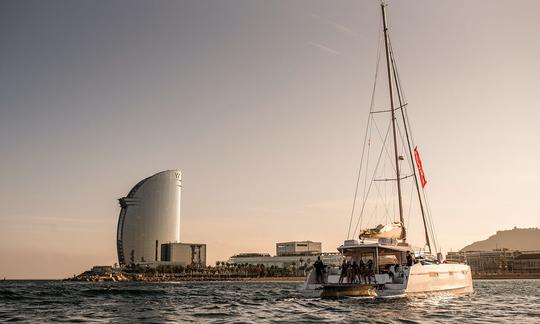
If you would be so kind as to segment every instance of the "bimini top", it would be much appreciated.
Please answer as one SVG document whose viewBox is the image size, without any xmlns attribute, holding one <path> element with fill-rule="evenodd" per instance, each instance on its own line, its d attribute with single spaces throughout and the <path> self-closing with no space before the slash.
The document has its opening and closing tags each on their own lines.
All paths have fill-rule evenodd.
<svg viewBox="0 0 540 324">
<path fill-rule="evenodd" d="M 359 237 L 361 239 L 377 239 L 381 238 L 394 239 L 404 239 L 405 235 L 404 228 L 400 222 L 392 222 L 394 223 L 382 225 L 384 224 L 379 225 L 374 228 L 369 228 L 364 230 L 360 232 Z"/>
</svg>

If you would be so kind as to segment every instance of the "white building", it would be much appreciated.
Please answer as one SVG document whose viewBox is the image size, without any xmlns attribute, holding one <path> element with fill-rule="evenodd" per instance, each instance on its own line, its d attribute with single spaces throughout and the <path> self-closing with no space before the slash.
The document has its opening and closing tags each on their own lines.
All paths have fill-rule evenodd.
<svg viewBox="0 0 540 324">
<path fill-rule="evenodd" d="M 178 243 L 166 243 L 161 245 L 161 263 L 170 262 L 176 265 L 188 266 L 189 265 L 199 267 L 206 267 L 206 244 Z"/>
<path fill-rule="evenodd" d="M 342 261 L 342 257 L 340 253 L 322 253 L 322 245 L 320 242 L 306 241 L 293 241 L 289 242 L 276 243 L 276 256 L 270 256 L 269 254 L 257 253 L 243 253 L 235 255 L 229 258 L 228 262 L 234 264 L 248 264 L 257 265 L 261 264 L 267 267 L 273 266 L 280 267 L 287 267 L 294 266 L 299 267 L 304 265 L 309 266 L 313 264 L 317 259 L 318 255 L 325 264 L 334 265 L 340 265 Z"/>
<path fill-rule="evenodd" d="M 266 267 L 275 266 L 280 268 L 293 266 L 299 267 L 304 265 L 311 266 L 316 261 L 318 256 L 320 256 L 324 264 L 337 266 L 341 264 L 343 258 L 340 253 L 323 253 L 319 255 L 304 255 L 280 256 L 272 256 L 268 255 L 258 256 L 254 253 L 250 253 L 248 254 L 241 254 L 230 257 L 227 262 L 233 264 L 245 264 L 258 265 L 262 264 Z"/>
<path fill-rule="evenodd" d="M 306 241 L 294 241 L 288 242 L 276 243 L 276 255 L 279 256 L 305 255 L 310 254 L 318 254 L 322 253 L 322 245 L 320 242 Z"/>
<path fill-rule="evenodd" d="M 121 209 L 118 222 L 117 233 L 117 249 L 119 264 L 123 266 L 133 263 L 156 262 L 161 260 L 161 243 L 180 242 L 180 208 L 182 183 L 180 170 L 169 170 L 160 172 L 137 183 L 129 192 L 127 196 L 119 199 Z"/>
</svg>

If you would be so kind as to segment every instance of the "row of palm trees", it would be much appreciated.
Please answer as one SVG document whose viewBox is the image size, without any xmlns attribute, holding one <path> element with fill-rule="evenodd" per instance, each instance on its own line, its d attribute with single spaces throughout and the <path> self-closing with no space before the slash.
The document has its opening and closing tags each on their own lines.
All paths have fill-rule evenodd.
<svg viewBox="0 0 540 324">
<path fill-rule="evenodd" d="M 256 275 L 262 277 L 296 276 L 303 276 L 311 267 L 304 263 L 299 266 L 294 262 L 287 266 L 280 267 L 276 265 L 265 266 L 264 264 L 236 263 L 220 262 L 219 260 L 213 268 L 219 272 L 224 273 L 247 275 Z"/>
<path fill-rule="evenodd" d="M 133 264 L 123 270 L 129 273 L 141 273 L 149 275 L 170 274 L 185 276 L 207 276 L 211 277 L 216 276 L 220 277 L 224 276 L 229 277 L 276 277 L 299 276 L 304 276 L 307 271 L 309 271 L 312 266 L 302 261 L 299 267 L 293 262 L 287 266 L 279 267 L 275 265 L 267 266 L 263 264 L 233 263 L 218 261 L 215 266 L 208 266 L 204 267 L 188 265 L 189 266 L 175 265 L 160 265 L 155 268 L 145 267 L 139 265 Z"/>
</svg>

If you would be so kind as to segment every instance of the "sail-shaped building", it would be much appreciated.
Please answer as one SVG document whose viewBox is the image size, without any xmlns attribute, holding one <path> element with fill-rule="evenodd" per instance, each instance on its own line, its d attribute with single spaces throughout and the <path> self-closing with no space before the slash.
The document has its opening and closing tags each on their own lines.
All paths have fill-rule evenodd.
<svg viewBox="0 0 540 324">
<path fill-rule="evenodd" d="M 121 209 L 118 222 L 117 233 L 117 247 L 118 259 L 121 266 L 140 263 L 161 261 L 161 244 L 180 242 L 180 218 L 182 175 L 180 170 L 167 170 L 153 175 L 137 183 L 125 197 L 119 199 Z"/>
</svg>

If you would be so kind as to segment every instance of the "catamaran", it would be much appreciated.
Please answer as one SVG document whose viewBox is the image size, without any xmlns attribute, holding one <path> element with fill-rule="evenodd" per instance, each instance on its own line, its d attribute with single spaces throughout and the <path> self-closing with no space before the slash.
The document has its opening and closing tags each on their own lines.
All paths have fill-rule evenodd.
<svg viewBox="0 0 540 324">
<path fill-rule="evenodd" d="M 408 106 L 403 92 L 387 27 L 386 4 L 382 1 L 382 30 L 380 34 L 377 64 L 369 114 L 349 225 L 347 240 L 337 248 L 344 258 L 346 268 L 328 267 L 322 276 L 313 270 L 306 276 L 303 289 L 306 295 L 316 297 L 399 297 L 411 295 L 440 293 L 449 294 L 461 294 L 473 292 L 471 272 L 469 265 L 443 261 L 438 245 L 425 189 L 426 181 L 418 150 L 414 143 L 407 111 Z M 386 71 L 388 83 L 389 106 L 385 109 L 374 109 L 377 93 L 376 88 L 380 60 L 383 49 L 386 62 Z M 422 248 L 415 247 L 407 241 L 410 221 L 415 211 L 424 226 L 419 235 L 424 237 L 425 243 Z M 379 216 L 385 217 L 387 223 L 361 229 Z M 374 144 L 376 139 L 382 143 L 378 146 Z M 361 182 L 365 188 L 360 192 Z M 410 198 L 407 206 L 405 197 Z M 405 215 L 409 221 L 406 225 Z M 369 153 L 378 150 L 377 154 Z"/>
</svg>

